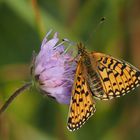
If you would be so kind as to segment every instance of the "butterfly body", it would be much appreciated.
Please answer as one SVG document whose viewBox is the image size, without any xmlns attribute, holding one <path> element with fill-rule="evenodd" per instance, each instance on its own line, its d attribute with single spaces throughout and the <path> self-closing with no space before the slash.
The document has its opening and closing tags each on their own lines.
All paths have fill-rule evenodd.
<svg viewBox="0 0 140 140">
<path fill-rule="evenodd" d="M 85 73 L 85 74 L 84 78 L 85 77 L 88 84 L 92 92 L 93 96 L 95 96 L 96 98 L 96 96 L 101 98 L 104 94 L 103 88 L 99 75 L 97 71 L 97 65 L 98 65 L 96 60 L 98 59 L 96 55 L 96 52 L 92 52 L 92 53 L 87 52 L 83 45 L 81 44 L 79 44 L 79 48 L 78 46 L 80 57 L 81 55 L 80 61 L 82 61 L 81 63 L 84 65 L 82 71 L 83 69 L 83 73 Z"/>
<path fill-rule="evenodd" d="M 136 87 L 140 85 L 140 70 L 133 66 L 127 62 L 123 61 L 121 61 L 109 55 L 103 54 L 104 53 L 92 52 L 87 52 L 83 45 L 80 43 L 78 46 L 78 62 L 72 92 L 71 98 L 70 105 L 68 120 L 68 128 L 71 132 L 72 131 L 79 129 L 94 113 L 96 109 L 95 108 L 95 102 L 93 97 L 94 97 L 101 100 L 106 100 L 111 99 L 115 97 L 119 97 L 126 94 L 127 93 L 132 90 Z"/>
</svg>

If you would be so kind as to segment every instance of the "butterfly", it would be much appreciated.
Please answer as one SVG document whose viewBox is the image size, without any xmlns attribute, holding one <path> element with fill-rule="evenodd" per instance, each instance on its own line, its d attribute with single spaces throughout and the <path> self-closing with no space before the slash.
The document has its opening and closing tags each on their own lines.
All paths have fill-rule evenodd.
<svg viewBox="0 0 140 140">
<path fill-rule="evenodd" d="M 140 85 L 140 70 L 135 67 L 127 62 L 122 60 L 122 61 L 119 60 L 109 55 L 103 54 L 104 53 L 92 52 L 87 52 L 87 51 L 82 43 L 78 43 L 78 58 L 76 71 L 72 90 L 72 94 L 70 104 L 68 118 L 67 127 L 70 131 L 74 131 L 78 129 L 93 115 L 96 110 L 94 97 L 101 100 L 108 100 L 113 98 L 122 96 L 134 89 Z"/>
</svg>

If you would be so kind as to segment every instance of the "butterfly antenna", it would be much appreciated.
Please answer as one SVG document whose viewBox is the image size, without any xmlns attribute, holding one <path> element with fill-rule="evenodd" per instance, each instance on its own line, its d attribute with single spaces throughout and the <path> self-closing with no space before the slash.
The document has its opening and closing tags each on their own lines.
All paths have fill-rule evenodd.
<svg viewBox="0 0 140 140">
<path fill-rule="evenodd" d="M 96 26 L 95 28 L 91 33 L 90 31 L 89 37 L 85 44 L 87 44 L 89 40 L 93 39 L 93 36 L 96 32 L 100 26 L 100 25 L 104 23 L 106 19 L 106 17 L 102 17 L 99 22 Z"/>
<path fill-rule="evenodd" d="M 105 17 L 102 17 L 96 27 L 94 31 L 92 32 L 95 33 L 102 23 L 104 23 L 106 19 Z"/>
</svg>

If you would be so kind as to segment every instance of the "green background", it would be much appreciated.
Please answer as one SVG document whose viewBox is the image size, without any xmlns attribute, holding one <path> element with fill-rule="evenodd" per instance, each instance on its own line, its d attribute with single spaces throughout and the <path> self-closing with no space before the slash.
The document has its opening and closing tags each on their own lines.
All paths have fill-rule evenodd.
<svg viewBox="0 0 140 140">
<path fill-rule="evenodd" d="M 82 41 L 87 47 L 91 51 L 95 50 L 101 52 L 112 55 L 117 58 L 124 59 L 129 62 L 140 68 L 140 0 L 68 0 L 0 0 L 0 104 L 2 105 L 7 98 L 19 87 L 29 80 L 30 80 L 30 64 L 33 50 L 39 51 L 42 40 L 46 33 L 50 29 L 59 32 L 60 38 L 68 38 L 74 42 Z M 69 132 L 66 127 L 67 116 L 68 112 L 68 105 L 61 105 L 48 98 L 44 98 L 37 90 L 33 89 L 26 91 L 15 100 L 0 118 L 0 140 L 140 140 L 140 87 L 125 96 L 109 101 L 97 101 L 96 108 L 97 110 L 94 116 L 79 130 L 75 132 Z M 105 22 L 99 26 L 100 19 L 105 16 L 106 18 Z"/>
</svg>

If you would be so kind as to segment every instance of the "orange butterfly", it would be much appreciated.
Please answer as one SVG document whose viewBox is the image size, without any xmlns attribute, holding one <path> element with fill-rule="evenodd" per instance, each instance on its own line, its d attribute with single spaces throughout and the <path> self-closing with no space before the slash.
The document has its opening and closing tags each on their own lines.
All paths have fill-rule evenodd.
<svg viewBox="0 0 140 140">
<path fill-rule="evenodd" d="M 75 78 L 73 86 L 71 99 L 70 104 L 68 119 L 68 126 L 67 126 L 70 131 L 73 131 L 79 129 L 94 113 L 96 109 L 95 108 L 95 102 L 93 98 L 94 97 L 101 100 L 106 100 L 111 99 L 115 97 L 119 97 L 127 93 L 132 90 L 136 87 L 140 85 L 140 70 L 125 61 L 121 61 L 109 55 L 103 54 L 104 53 L 92 52 L 90 53 L 86 51 L 85 47 L 80 43 L 79 45 L 78 43 L 78 50 L 79 56 L 78 63 L 76 71 Z"/>
</svg>

